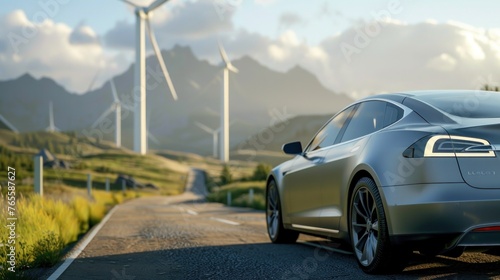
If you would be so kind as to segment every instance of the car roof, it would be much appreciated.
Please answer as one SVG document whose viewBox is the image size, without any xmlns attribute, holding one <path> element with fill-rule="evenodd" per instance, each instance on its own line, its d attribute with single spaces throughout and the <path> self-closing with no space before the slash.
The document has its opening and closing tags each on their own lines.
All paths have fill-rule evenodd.
<svg viewBox="0 0 500 280">
<path fill-rule="evenodd" d="M 421 97 L 432 95 L 436 96 L 450 94 L 454 93 L 457 94 L 471 94 L 485 92 L 481 90 L 455 90 L 429 90 L 407 91 L 388 93 L 378 94 L 367 97 L 361 100 L 380 99 L 380 98 L 384 99 L 388 99 L 396 101 L 397 100 L 401 100 L 407 97 L 412 97 L 418 100 L 420 96 Z"/>
<path fill-rule="evenodd" d="M 380 99 L 390 100 L 404 105 L 415 111 L 426 120 L 431 123 L 447 123 L 452 124 L 456 122 L 449 117 L 444 111 L 426 102 L 427 97 L 435 97 L 439 98 L 448 95 L 466 96 L 469 95 L 471 96 L 485 94 L 490 92 L 479 90 L 423 90 L 419 91 L 409 91 L 374 95 L 363 99 L 359 102 Z"/>
</svg>

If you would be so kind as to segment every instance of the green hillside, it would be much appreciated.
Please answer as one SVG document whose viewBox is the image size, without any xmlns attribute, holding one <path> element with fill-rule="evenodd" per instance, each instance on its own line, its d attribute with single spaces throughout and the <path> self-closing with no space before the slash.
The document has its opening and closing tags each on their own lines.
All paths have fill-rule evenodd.
<svg viewBox="0 0 500 280">
<path fill-rule="evenodd" d="M 0 178 L 1 194 L 0 205 L 4 206 L 15 200 L 16 212 L 22 222 L 16 229 L 24 245 L 18 247 L 17 264 L 17 272 L 12 274 L 0 269 L 0 279 L 38 279 L 44 272 L 44 267 L 50 267 L 58 263 L 63 254 L 79 237 L 100 221 L 111 207 L 124 201 L 141 196 L 156 195 L 172 195 L 182 193 L 186 183 L 188 167 L 175 161 L 153 153 L 140 156 L 128 150 L 115 148 L 113 143 L 84 137 L 78 137 L 73 133 L 51 133 L 47 132 L 19 133 L 0 129 Z M 59 162 L 55 168 L 43 167 L 44 197 L 33 195 L 33 158 L 42 148 L 52 152 L 46 158 L 53 161 L 53 155 Z M 132 189 L 132 182 L 127 191 L 123 192 L 121 184 L 114 184 L 118 175 L 126 175 L 132 177 L 137 185 L 145 186 Z M 11 214 L 7 211 L 7 207 L 0 207 L 0 218 L 6 220 Z M 87 177 L 89 173 L 92 178 L 92 196 L 87 193 Z M 0 250 L 0 262 L 7 263 L 6 255 L 3 246 Z M 8 172 L 15 168 L 15 179 L 7 179 Z M 111 192 L 104 192 L 107 178 L 110 182 Z M 1 227 L 0 233 L 3 237 L 8 235 L 7 228 Z M 8 193 L 7 182 L 15 184 L 15 194 L 12 193 L 12 184 Z"/>
<path fill-rule="evenodd" d="M 112 190 L 118 190 L 122 187 L 114 184 L 116 177 L 120 174 L 131 176 L 140 184 L 154 184 L 159 190 L 145 189 L 143 191 L 161 194 L 177 194 L 183 191 L 188 170 L 186 166 L 169 159 L 153 154 L 142 156 L 137 155 L 126 149 L 115 148 L 113 143 L 76 136 L 72 133 L 53 133 L 47 132 L 21 133 L 17 134 L 7 130 L 0 130 L 0 170 L 7 170 L 8 165 L 17 169 L 16 179 L 19 189 L 28 192 L 32 191 L 33 163 L 33 156 L 44 148 L 53 153 L 58 159 L 66 161 L 70 165 L 70 169 L 58 168 L 44 168 L 44 192 L 49 195 L 53 192 L 60 193 L 62 189 L 70 187 L 75 188 L 86 188 L 87 174 L 91 174 L 94 189 L 104 189 L 106 179 L 110 180 Z M 6 171 L 0 180 L 5 181 Z"/>
</svg>

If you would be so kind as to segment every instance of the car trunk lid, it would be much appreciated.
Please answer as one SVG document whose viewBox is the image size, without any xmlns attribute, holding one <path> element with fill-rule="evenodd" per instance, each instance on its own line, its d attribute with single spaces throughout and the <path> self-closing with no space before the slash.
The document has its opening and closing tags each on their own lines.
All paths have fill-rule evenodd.
<svg viewBox="0 0 500 280">
<path fill-rule="evenodd" d="M 458 163 L 462 176 L 466 183 L 473 187 L 489 189 L 500 188 L 500 119 L 477 119 L 471 120 L 469 119 L 466 126 L 458 127 L 454 129 L 447 129 L 450 135 L 475 139 L 480 139 L 488 141 L 482 143 L 478 142 L 477 145 L 472 145 L 460 152 L 456 153 Z"/>
</svg>

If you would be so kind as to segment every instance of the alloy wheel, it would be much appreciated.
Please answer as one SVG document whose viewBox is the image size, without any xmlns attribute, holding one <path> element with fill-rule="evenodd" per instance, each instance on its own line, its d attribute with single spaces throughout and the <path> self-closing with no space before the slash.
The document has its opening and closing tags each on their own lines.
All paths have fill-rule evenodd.
<svg viewBox="0 0 500 280">
<path fill-rule="evenodd" d="M 376 203 L 370 191 L 365 187 L 361 187 L 356 193 L 353 202 L 353 206 L 351 210 L 351 228 L 355 254 L 361 264 L 365 266 L 369 266 L 375 258 L 378 246 L 379 228 L 379 221 Z"/>
</svg>

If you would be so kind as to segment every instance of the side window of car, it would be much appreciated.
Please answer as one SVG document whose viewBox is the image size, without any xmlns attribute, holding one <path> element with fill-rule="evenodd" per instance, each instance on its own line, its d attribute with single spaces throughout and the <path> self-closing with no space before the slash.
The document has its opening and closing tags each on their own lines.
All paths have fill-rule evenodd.
<svg viewBox="0 0 500 280">
<path fill-rule="evenodd" d="M 381 129 L 385 126 L 385 115 L 387 103 L 382 101 L 367 101 L 360 104 L 349 123 L 342 137 L 342 142 L 348 141 L 371 133 Z"/>
<path fill-rule="evenodd" d="M 392 104 L 388 103 L 387 102 L 386 111 L 385 109 L 384 127 L 386 127 L 394 123 L 400 119 L 402 118 L 404 112 L 403 109 L 400 108 Z"/>
<path fill-rule="evenodd" d="M 325 125 L 316 135 L 309 146 L 306 152 L 312 151 L 333 145 L 346 120 L 351 114 L 352 111 L 355 106 L 351 106 L 338 114 Z"/>
</svg>

